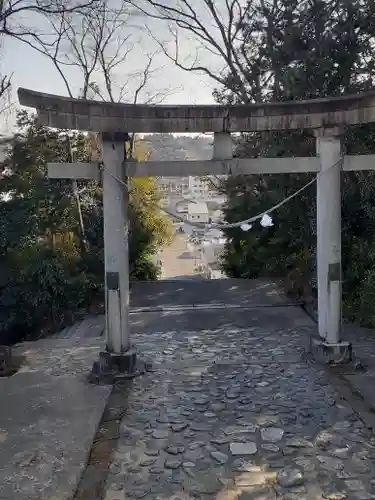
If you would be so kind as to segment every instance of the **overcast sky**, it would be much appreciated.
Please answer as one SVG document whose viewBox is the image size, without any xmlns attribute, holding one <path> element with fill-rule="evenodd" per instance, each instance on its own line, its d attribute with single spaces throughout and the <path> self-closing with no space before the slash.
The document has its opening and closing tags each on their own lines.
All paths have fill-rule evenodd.
<svg viewBox="0 0 375 500">
<path fill-rule="evenodd" d="M 49 59 L 19 41 L 9 38 L 4 38 L 4 52 L 1 63 L 1 70 L 3 74 L 13 73 L 13 99 L 17 104 L 17 87 L 23 87 L 48 93 L 63 95 L 67 95 L 67 90 L 61 77 Z M 158 91 L 162 89 L 175 89 L 162 103 L 189 104 L 206 104 L 213 103 L 212 92 L 214 86 L 211 80 L 206 76 L 187 72 L 176 67 L 162 54 L 157 57 L 155 66 L 163 69 L 156 72 L 148 87 L 148 92 Z M 142 35 L 142 43 L 138 44 L 125 64 L 122 65 L 117 77 L 120 83 L 125 80 L 128 73 L 142 70 L 146 63 L 145 52 L 155 52 L 156 44 L 148 37 Z M 82 76 L 77 68 L 66 68 L 64 72 L 68 79 L 74 94 L 78 95 L 82 86 Z M 183 49 L 187 55 L 195 52 L 194 42 L 186 38 L 182 41 Z M 160 39 L 165 32 L 161 24 L 156 21 L 152 26 L 154 34 Z M 138 30 L 134 28 L 134 34 L 137 35 Z M 137 86 L 136 78 L 132 85 Z M 129 98 L 133 95 L 130 89 Z M 4 130 L 4 122 L 0 130 Z"/>
</svg>

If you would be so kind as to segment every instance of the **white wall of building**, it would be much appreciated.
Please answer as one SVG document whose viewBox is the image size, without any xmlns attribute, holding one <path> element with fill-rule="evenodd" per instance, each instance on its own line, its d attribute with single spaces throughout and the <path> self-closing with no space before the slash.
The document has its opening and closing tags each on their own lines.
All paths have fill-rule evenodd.
<svg viewBox="0 0 375 500">
<path fill-rule="evenodd" d="M 189 178 L 189 190 L 192 196 L 196 198 L 203 198 L 205 194 L 207 194 L 208 190 L 207 183 L 203 181 L 201 177 L 191 176 Z"/>
<path fill-rule="evenodd" d="M 210 263 L 218 262 L 222 253 L 224 249 L 224 244 L 219 244 L 209 243 L 211 244 L 203 245 L 202 250 L 203 257 L 205 261 L 209 264 Z"/>
<path fill-rule="evenodd" d="M 226 277 L 225 273 L 221 270 L 216 268 L 212 269 L 210 268 L 212 267 L 208 266 L 208 270 L 207 275 L 209 279 L 221 279 L 226 278 Z"/>
<path fill-rule="evenodd" d="M 207 205 L 206 203 L 199 202 L 193 203 L 195 202 L 190 202 L 188 205 L 188 210 L 187 219 L 191 222 L 209 223 L 209 215 Z"/>
</svg>

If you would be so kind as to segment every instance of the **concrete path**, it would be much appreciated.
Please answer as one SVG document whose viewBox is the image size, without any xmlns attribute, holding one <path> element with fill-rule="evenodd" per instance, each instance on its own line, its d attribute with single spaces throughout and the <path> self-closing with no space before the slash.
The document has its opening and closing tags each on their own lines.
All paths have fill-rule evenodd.
<svg viewBox="0 0 375 500">
<path fill-rule="evenodd" d="M 175 278 L 179 279 L 184 276 L 190 276 L 194 275 L 194 260 L 186 247 L 186 237 L 177 234 L 171 245 L 163 249 L 159 257 L 163 264 L 163 272 L 162 279 L 170 279 Z"/>
<path fill-rule="evenodd" d="M 248 306 L 254 299 L 253 308 L 218 310 L 212 309 L 140 313 L 131 315 L 136 331 L 134 339 L 141 352 L 153 360 L 155 372 L 134 380 L 128 403 L 128 409 L 120 424 L 120 435 L 107 480 L 105 500 L 144 499 L 186 499 L 190 498 L 215 499 L 271 500 L 368 499 L 375 498 L 375 438 L 346 401 L 336 392 L 326 374 L 319 366 L 306 360 L 304 354 L 308 333 L 315 331 L 315 325 L 300 308 L 280 305 L 280 294 L 249 297 Z M 259 284 L 247 282 L 249 289 L 259 289 Z M 228 293 L 216 300 L 226 303 Z M 158 305 L 163 303 L 163 294 L 158 294 Z M 140 288 L 137 294 L 140 305 L 142 294 Z M 145 293 L 145 302 L 150 303 L 150 297 Z M 167 290 L 165 297 L 168 303 L 170 295 Z"/>
<path fill-rule="evenodd" d="M 97 338 L 92 339 L 72 338 L 66 340 L 54 339 L 46 339 L 34 342 L 25 343 L 14 349 L 14 354 L 23 358 L 21 370 L 11 378 L 0 378 L 0 500 L 71 500 L 74 494 L 86 464 L 98 426 L 107 403 L 111 388 L 90 385 L 86 379 L 93 362 L 97 359 L 100 343 Z"/>
<path fill-rule="evenodd" d="M 202 307 L 206 309 L 214 307 L 232 307 L 236 306 L 240 308 L 266 306 L 285 306 L 286 300 L 276 282 L 261 280 L 244 280 L 238 279 L 206 280 L 195 280 L 158 281 L 147 283 L 135 281 L 132 287 L 131 304 L 133 311 L 141 307 L 157 307 L 161 308 L 191 306 Z"/>
</svg>

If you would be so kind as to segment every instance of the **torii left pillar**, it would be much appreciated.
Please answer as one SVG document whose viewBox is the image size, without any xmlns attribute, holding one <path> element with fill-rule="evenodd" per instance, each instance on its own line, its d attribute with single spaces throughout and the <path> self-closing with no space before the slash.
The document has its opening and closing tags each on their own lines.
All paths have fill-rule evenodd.
<svg viewBox="0 0 375 500">
<path fill-rule="evenodd" d="M 103 219 L 104 241 L 105 281 L 105 318 L 106 350 L 100 353 L 98 362 L 94 363 L 92 375 L 97 382 L 111 382 L 119 376 L 135 374 L 136 354 L 130 343 L 129 326 L 129 267 L 128 234 L 129 229 L 128 216 L 128 204 L 129 198 L 126 178 L 126 141 L 130 140 L 127 133 L 102 133 L 103 166 L 102 176 L 103 190 Z"/>
</svg>

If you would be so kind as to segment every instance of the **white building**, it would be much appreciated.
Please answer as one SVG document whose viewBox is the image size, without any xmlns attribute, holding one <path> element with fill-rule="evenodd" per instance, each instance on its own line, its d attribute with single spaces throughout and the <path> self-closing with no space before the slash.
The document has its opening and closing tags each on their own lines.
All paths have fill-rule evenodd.
<svg viewBox="0 0 375 500">
<path fill-rule="evenodd" d="M 226 278 L 226 277 L 225 273 L 221 270 L 220 265 L 218 262 L 214 262 L 209 264 L 206 266 L 206 271 L 205 273 L 208 279 L 221 279 Z"/>
<path fill-rule="evenodd" d="M 213 222 L 220 222 L 220 223 L 224 221 L 224 213 L 222 209 L 224 205 L 215 201 L 210 200 L 206 202 L 211 220 Z"/>
<path fill-rule="evenodd" d="M 194 176 L 190 176 L 189 179 L 189 190 L 191 195 L 195 198 L 204 198 L 206 194 L 207 196 L 208 191 L 208 187 L 207 182 L 202 179 L 204 178 Z"/>
<path fill-rule="evenodd" d="M 186 220 L 188 220 L 188 207 L 190 203 L 199 203 L 197 202 L 189 200 L 191 199 L 179 198 L 173 198 L 169 200 L 168 211 L 172 214 L 176 214 L 176 219 L 180 220 L 180 217 Z"/>
<path fill-rule="evenodd" d="M 170 205 L 173 210 L 173 213 L 176 213 L 180 215 L 185 214 L 187 219 L 188 209 L 189 203 L 195 203 L 195 202 L 188 199 L 183 198 L 176 201 Z"/>
<path fill-rule="evenodd" d="M 189 201 L 188 206 L 187 220 L 191 222 L 208 223 L 209 221 L 209 214 L 207 206 L 207 204 L 203 202 L 190 202 Z"/>
<path fill-rule="evenodd" d="M 226 277 L 222 271 L 220 267 L 220 263 L 221 257 L 225 248 L 226 238 L 220 235 L 220 231 L 216 229 L 212 229 L 206 233 L 205 238 L 201 241 L 202 247 L 201 245 L 202 264 L 204 268 L 205 272 L 205 276 L 210 279 L 221 279 Z"/>
<path fill-rule="evenodd" d="M 202 250 L 202 254 L 203 258 L 207 264 L 218 262 L 223 252 L 225 243 L 223 241 L 217 242 L 207 241 L 206 245 L 204 241 L 203 243 Z"/>
<path fill-rule="evenodd" d="M 185 177 L 161 177 L 156 178 L 160 191 L 162 200 L 161 200 L 164 207 L 170 205 L 173 199 L 184 198 L 189 198 L 192 200 L 205 201 L 214 201 L 220 204 L 224 203 L 226 201 L 226 197 L 215 189 L 213 189 L 206 177 L 193 176 Z"/>
</svg>

